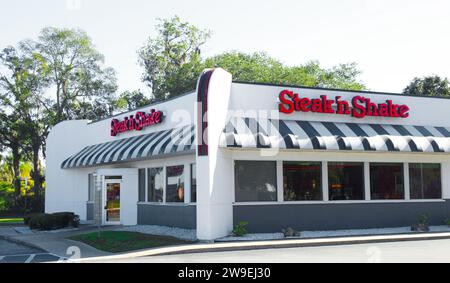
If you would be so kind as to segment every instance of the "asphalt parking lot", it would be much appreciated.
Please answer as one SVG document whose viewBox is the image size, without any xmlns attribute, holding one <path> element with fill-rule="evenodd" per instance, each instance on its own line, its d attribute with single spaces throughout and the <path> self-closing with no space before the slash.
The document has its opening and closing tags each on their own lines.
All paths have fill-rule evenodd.
<svg viewBox="0 0 450 283">
<path fill-rule="evenodd" d="M 53 262 L 61 260 L 61 258 L 55 255 L 47 253 L 41 250 L 15 243 L 4 240 L 0 240 L 0 263 L 38 263 Z"/>
</svg>

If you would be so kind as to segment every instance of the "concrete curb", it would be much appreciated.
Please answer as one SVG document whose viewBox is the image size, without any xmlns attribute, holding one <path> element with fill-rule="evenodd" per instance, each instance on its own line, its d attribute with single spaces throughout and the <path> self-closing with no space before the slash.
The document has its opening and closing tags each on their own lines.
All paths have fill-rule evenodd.
<svg viewBox="0 0 450 283">
<path fill-rule="evenodd" d="M 159 248 L 117 255 L 83 259 L 77 260 L 77 262 L 101 262 L 105 261 L 126 259 L 151 256 L 175 255 L 179 254 L 213 252 L 237 251 L 246 250 L 277 249 L 284 248 L 307 247 L 347 245 L 360 244 L 413 241 L 434 240 L 450 239 L 450 232 L 435 232 L 434 233 L 418 234 L 405 234 L 387 235 L 365 236 L 336 237 L 326 238 L 303 239 L 285 240 L 262 241 L 246 242 L 219 243 L 207 244 L 199 244 Z"/>
</svg>

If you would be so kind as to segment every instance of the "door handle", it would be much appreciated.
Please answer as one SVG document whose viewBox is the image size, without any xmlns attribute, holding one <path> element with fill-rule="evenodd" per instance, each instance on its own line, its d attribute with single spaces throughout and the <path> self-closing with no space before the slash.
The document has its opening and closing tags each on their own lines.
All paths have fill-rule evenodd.
<svg viewBox="0 0 450 283">
<path fill-rule="evenodd" d="M 108 209 L 106 205 L 104 208 L 106 211 Z"/>
</svg>

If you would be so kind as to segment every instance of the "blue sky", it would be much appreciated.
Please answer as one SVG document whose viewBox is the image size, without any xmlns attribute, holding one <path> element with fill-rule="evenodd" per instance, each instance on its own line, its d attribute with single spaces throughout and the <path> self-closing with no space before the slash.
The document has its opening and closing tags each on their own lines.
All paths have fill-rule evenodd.
<svg viewBox="0 0 450 283">
<path fill-rule="evenodd" d="M 213 31 L 213 37 L 204 48 L 204 56 L 214 55 L 226 51 L 235 50 L 247 52 L 264 51 L 290 65 L 304 63 L 310 60 L 319 60 L 325 68 L 344 62 L 357 62 L 363 73 L 361 77 L 370 90 L 400 92 L 413 77 L 435 74 L 450 78 L 450 0 L 393 0 L 317 0 L 313 1 L 297 0 L 229 0 L 225 1 L 201 0 L 129 0 L 125 1 L 99 0 L 17 0 L 11 1 L 1 0 L 0 35 L 0 48 L 11 45 L 24 38 L 36 38 L 43 27 L 47 26 L 83 28 L 91 36 L 98 50 L 105 55 L 107 65 L 114 67 L 118 73 L 120 90 L 139 89 L 150 92 L 140 80 L 142 69 L 138 66 L 136 51 L 150 36 L 155 35 L 154 26 L 157 18 L 164 18 L 176 15 L 199 26 Z"/>
</svg>

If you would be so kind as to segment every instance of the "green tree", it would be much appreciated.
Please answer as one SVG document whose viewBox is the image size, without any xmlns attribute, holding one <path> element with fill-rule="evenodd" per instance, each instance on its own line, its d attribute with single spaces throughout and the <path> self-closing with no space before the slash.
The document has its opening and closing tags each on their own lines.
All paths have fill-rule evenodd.
<svg viewBox="0 0 450 283">
<path fill-rule="evenodd" d="M 355 63 L 347 64 L 341 64 L 330 69 L 323 69 L 317 61 L 311 61 L 304 65 L 294 66 L 286 66 L 276 59 L 271 57 L 265 53 L 257 53 L 249 54 L 237 52 L 229 52 L 206 59 L 204 66 L 209 68 L 214 67 L 220 67 L 226 70 L 232 74 L 235 81 L 241 81 L 259 83 L 286 84 L 298 85 L 312 87 L 318 87 L 344 89 L 351 90 L 361 90 L 366 87 L 357 79 L 360 73 Z"/>
<path fill-rule="evenodd" d="M 404 89 L 403 93 L 406 94 L 418 95 L 431 96 L 450 96 L 450 86 L 448 78 L 442 78 L 438 76 L 428 76 L 421 78 L 414 78 L 408 86 Z"/>
<path fill-rule="evenodd" d="M 170 19 L 160 20 L 157 29 L 158 35 L 153 38 L 149 38 L 147 42 L 138 52 L 140 65 L 144 67 L 143 80 L 151 89 L 154 98 L 159 100 L 182 94 L 183 93 L 195 89 L 197 78 L 202 70 L 201 54 L 200 49 L 210 36 L 210 32 L 205 30 L 200 29 L 195 26 L 181 20 L 176 16 Z"/>
<path fill-rule="evenodd" d="M 1 127 L 5 132 L 2 133 L 3 139 L 8 143 L 13 155 L 13 165 L 15 177 L 15 188 L 17 194 L 17 168 L 20 157 L 16 147 L 20 147 L 33 162 L 33 174 L 34 186 L 33 190 L 36 197 L 36 204 L 40 203 L 40 196 L 41 182 L 42 177 L 40 167 L 40 153 L 50 127 L 48 123 L 46 113 L 42 103 L 45 99 L 43 96 L 43 90 L 48 86 L 48 82 L 47 78 L 50 71 L 43 57 L 39 54 L 34 52 L 33 42 L 29 41 L 25 41 L 20 43 L 17 48 L 11 47 L 4 49 L 0 54 L 0 59 L 3 67 L 6 69 L 0 77 L 0 86 L 3 94 L 1 98 L 2 115 L 6 122 Z M 13 144 L 15 140 L 19 141 L 17 145 Z"/>
<path fill-rule="evenodd" d="M 52 119 L 52 126 L 66 119 L 98 119 L 111 114 L 114 110 L 111 106 L 116 98 L 115 95 L 117 88 L 115 72 L 112 68 L 107 68 L 103 66 L 104 58 L 95 48 L 91 40 L 84 31 L 76 29 L 61 29 L 50 27 L 43 29 L 36 44 L 36 50 L 44 59 L 51 71 L 50 76 L 51 83 L 55 88 L 55 94 L 52 101 L 48 101 L 53 111 L 49 113 Z"/>
<path fill-rule="evenodd" d="M 152 99 L 151 99 L 147 97 L 139 90 L 134 90 L 136 91 L 126 91 L 119 95 L 119 97 L 117 101 L 116 102 L 116 108 L 122 110 L 135 110 L 135 109 L 143 107 L 152 103 Z"/>
</svg>

